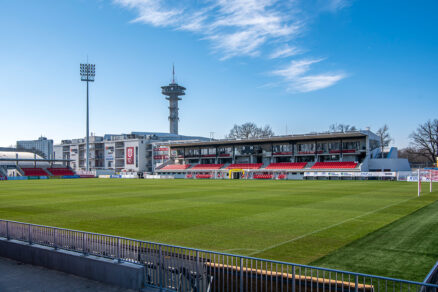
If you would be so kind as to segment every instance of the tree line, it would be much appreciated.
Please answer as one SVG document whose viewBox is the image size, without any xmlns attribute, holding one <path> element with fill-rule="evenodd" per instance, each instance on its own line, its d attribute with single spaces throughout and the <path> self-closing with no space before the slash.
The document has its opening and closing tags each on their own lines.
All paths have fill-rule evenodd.
<svg viewBox="0 0 438 292">
<path fill-rule="evenodd" d="M 400 157 L 408 158 L 410 162 L 422 163 L 427 164 L 433 164 L 437 162 L 438 150 L 438 119 L 432 119 L 434 120 L 429 120 L 424 123 L 419 125 L 415 131 L 411 133 L 409 137 L 411 141 L 409 147 L 405 148 L 400 151 Z"/>
</svg>

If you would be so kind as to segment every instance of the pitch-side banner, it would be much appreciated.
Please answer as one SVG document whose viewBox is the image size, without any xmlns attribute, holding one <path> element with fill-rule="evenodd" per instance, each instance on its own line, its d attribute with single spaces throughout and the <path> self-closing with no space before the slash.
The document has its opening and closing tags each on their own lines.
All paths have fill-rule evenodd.
<svg viewBox="0 0 438 292">
<path fill-rule="evenodd" d="M 126 164 L 134 164 L 134 147 L 127 147 L 126 150 Z"/>
<path fill-rule="evenodd" d="M 315 177 L 396 177 L 396 172 L 304 172 L 304 176 Z"/>
</svg>

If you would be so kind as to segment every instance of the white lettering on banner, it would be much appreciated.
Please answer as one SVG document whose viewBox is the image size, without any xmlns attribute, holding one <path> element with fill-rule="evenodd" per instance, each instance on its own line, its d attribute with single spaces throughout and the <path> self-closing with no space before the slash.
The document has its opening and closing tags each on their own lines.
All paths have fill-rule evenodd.
<svg viewBox="0 0 438 292">
<path fill-rule="evenodd" d="M 396 177 L 396 172 L 304 172 L 304 176 L 313 177 L 328 177 L 326 176 L 333 177 Z"/>
</svg>

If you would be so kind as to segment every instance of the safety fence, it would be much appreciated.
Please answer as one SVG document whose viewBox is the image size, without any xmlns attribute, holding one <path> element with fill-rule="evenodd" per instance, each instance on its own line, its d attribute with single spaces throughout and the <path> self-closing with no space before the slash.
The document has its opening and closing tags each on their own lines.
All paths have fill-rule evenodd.
<svg viewBox="0 0 438 292">
<path fill-rule="evenodd" d="M 432 269 L 431 269 L 429 273 L 424 280 L 425 283 L 436 284 L 438 284 L 438 261 Z"/>
<path fill-rule="evenodd" d="M 121 237 L 66 229 L 4 220 L 0 220 L 0 237 L 51 247 L 91 255 L 139 264 L 145 266 L 145 285 L 159 288 L 170 291 L 217 291 L 292 292 L 333 292 L 337 291 L 342 292 L 407 291 L 438 292 L 438 286 L 436 282 L 438 266 L 434 267 L 424 282 L 418 282 L 344 271 L 249 257 L 137 240 Z"/>
</svg>

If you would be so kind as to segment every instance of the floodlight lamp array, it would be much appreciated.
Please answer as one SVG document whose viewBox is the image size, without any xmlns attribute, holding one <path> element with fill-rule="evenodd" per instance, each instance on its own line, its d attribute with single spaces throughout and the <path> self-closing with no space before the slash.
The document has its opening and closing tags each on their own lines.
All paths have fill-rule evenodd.
<svg viewBox="0 0 438 292">
<path fill-rule="evenodd" d="M 95 65 L 93 64 L 80 64 L 80 72 L 81 80 L 84 81 L 94 81 L 95 75 Z"/>
</svg>

